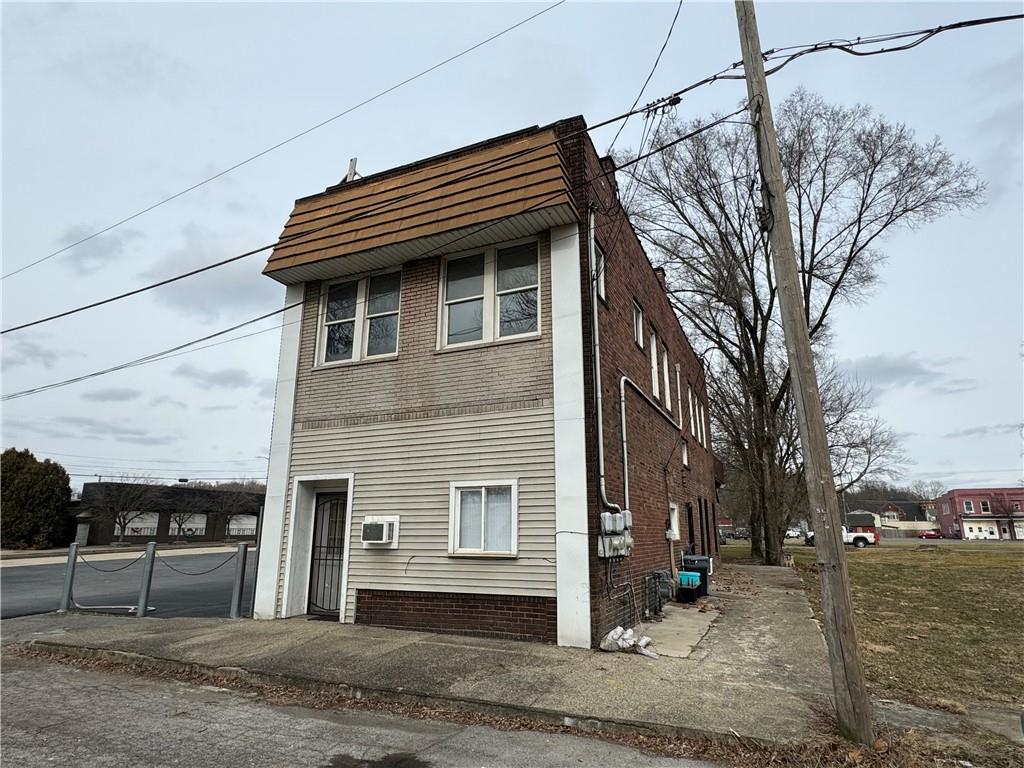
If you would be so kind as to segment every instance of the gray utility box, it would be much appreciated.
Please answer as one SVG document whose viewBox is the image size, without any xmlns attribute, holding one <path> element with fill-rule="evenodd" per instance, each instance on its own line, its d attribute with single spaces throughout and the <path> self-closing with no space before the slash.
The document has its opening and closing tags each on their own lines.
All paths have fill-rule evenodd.
<svg viewBox="0 0 1024 768">
<path fill-rule="evenodd" d="M 683 570 L 698 573 L 700 574 L 700 586 L 697 593 L 698 597 L 708 596 L 709 578 L 712 569 L 711 558 L 705 556 L 687 555 L 683 555 L 682 560 Z"/>
</svg>

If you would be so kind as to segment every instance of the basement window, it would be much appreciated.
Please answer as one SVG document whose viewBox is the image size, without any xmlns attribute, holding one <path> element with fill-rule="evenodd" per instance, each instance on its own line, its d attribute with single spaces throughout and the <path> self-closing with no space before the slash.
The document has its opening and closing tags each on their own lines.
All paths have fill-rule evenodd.
<svg viewBox="0 0 1024 768">
<path fill-rule="evenodd" d="M 450 484 L 449 554 L 510 557 L 517 556 L 517 506 L 518 502 L 517 481 L 461 481 Z"/>
<path fill-rule="evenodd" d="M 398 270 L 361 279 L 326 284 L 321 295 L 320 316 L 323 320 L 319 342 L 318 359 L 324 364 L 342 363 L 374 358 L 391 357 L 397 354 L 401 275 Z"/>
</svg>

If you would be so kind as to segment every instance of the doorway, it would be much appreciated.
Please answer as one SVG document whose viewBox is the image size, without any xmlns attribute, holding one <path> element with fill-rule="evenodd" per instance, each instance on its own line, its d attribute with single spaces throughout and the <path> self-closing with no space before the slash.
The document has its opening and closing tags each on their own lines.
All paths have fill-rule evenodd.
<svg viewBox="0 0 1024 768">
<path fill-rule="evenodd" d="M 341 587 L 344 559 L 346 523 L 347 492 L 316 493 L 309 582 L 308 613 L 319 615 L 338 617 L 341 603 Z"/>
</svg>

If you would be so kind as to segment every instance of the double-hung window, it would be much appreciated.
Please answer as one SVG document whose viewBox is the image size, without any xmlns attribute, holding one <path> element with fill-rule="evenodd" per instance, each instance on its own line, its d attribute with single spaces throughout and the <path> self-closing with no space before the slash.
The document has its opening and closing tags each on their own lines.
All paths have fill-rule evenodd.
<svg viewBox="0 0 1024 768">
<path fill-rule="evenodd" d="M 401 272 L 391 272 L 357 280 L 328 284 L 324 293 L 322 308 L 323 328 L 319 359 L 324 363 L 333 363 L 395 355 L 397 351 L 401 276 Z"/>
<path fill-rule="evenodd" d="M 449 553 L 455 555 L 488 555 L 512 557 L 517 555 L 517 510 L 518 498 L 516 481 L 477 481 L 451 482 L 450 489 Z"/>
<path fill-rule="evenodd" d="M 652 328 L 650 336 L 650 362 L 652 382 L 652 390 L 654 399 L 660 399 L 660 383 L 658 349 L 658 341 L 656 333 Z"/>
<path fill-rule="evenodd" d="M 963 502 L 964 512 L 969 514 L 974 512 L 973 501 L 969 500 L 964 500 Z"/>
<path fill-rule="evenodd" d="M 639 304 L 634 301 L 633 306 L 633 319 L 634 341 L 640 349 L 644 349 L 645 340 L 644 317 L 643 311 Z"/>
<path fill-rule="evenodd" d="M 663 345 L 662 350 L 662 355 L 663 401 L 666 406 L 668 411 L 672 411 L 670 382 L 669 373 L 669 363 L 667 350 Z"/>
<path fill-rule="evenodd" d="M 508 247 L 489 249 L 484 252 L 446 260 L 443 285 L 442 340 L 444 347 L 535 335 L 539 329 L 539 261 L 536 241 Z"/>
<path fill-rule="evenodd" d="M 603 300 L 607 300 L 606 293 L 606 280 L 605 276 L 606 268 L 606 257 L 604 252 L 599 245 L 595 244 L 595 273 L 596 291 L 599 298 Z"/>
<path fill-rule="evenodd" d="M 990 502 L 987 500 L 981 500 L 981 513 L 987 514 L 991 512 Z"/>
</svg>

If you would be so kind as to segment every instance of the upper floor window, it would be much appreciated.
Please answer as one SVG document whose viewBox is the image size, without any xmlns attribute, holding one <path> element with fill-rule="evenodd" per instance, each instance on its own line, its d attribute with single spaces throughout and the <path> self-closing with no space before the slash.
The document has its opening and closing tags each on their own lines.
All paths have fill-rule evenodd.
<svg viewBox="0 0 1024 768">
<path fill-rule="evenodd" d="M 606 266 L 606 257 L 604 252 L 599 245 L 595 244 L 595 276 L 597 296 L 601 299 L 606 301 L 606 280 L 605 276 Z"/>
<path fill-rule="evenodd" d="M 357 280 L 328 284 L 322 295 L 321 315 L 323 322 L 319 359 L 326 364 L 393 355 L 397 353 L 401 276 L 400 272 L 390 272 Z"/>
<path fill-rule="evenodd" d="M 446 261 L 443 289 L 442 337 L 445 346 L 494 341 L 498 339 L 534 335 L 539 330 L 539 267 L 536 241 L 504 248 L 490 249 L 482 253 L 450 259 Z"/>
<path fill-rule="evenodd" d="M 965 513 L 973 513 L 974 511 L 973 501 L 969 500 L 964 500 L 963 505 Z"/>
<path fill-rule="evenodd" d="M 670 382 L 669 373 L 669 363 L 667 350 L 663 345 L 662 350 L 662 368 L 663 400 L 669 412 L 672 411 Z"/>
<path fill-rule="evenodd" d="M 658 339 L 655 331 L 652 329 L 650 336 L 650 361 L 653 398 L 660 399 L 660 383 L 658 349 Z"/>
<path fill-rule="evenodd" d="M 981 513 L 990 513 L 991 509 L 989 500 L 981 500 Z"/>
<path fill-rule="evenodd" d="M 642 308 L 634 300 L 633 308 L 634 341 L 640 349 L 644 348 L 645 337 L 644 316 Z"/>
</svg>

